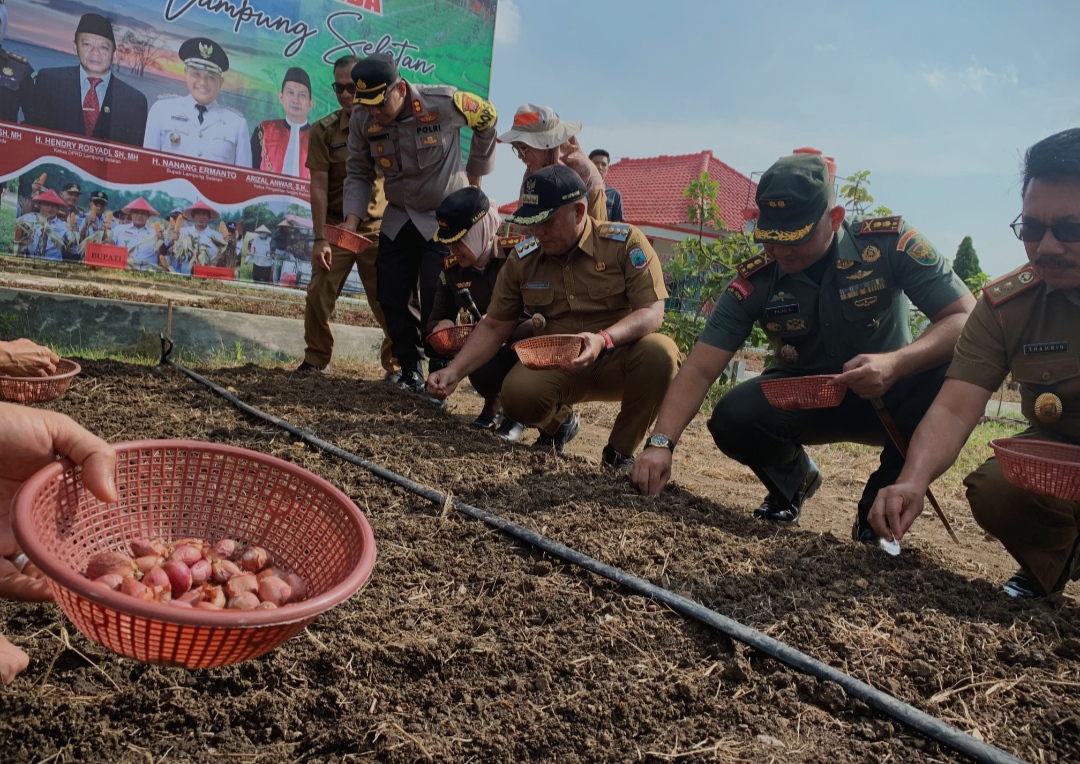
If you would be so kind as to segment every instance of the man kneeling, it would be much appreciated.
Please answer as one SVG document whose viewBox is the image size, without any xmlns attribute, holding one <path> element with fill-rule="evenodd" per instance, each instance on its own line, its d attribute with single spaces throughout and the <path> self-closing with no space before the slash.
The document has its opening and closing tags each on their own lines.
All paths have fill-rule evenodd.
<svg viewBox="0 0 1080 764">
<path fill-rule="evenodd" d="M 525 182 L 519 208 L 509 220 L 529 227 L 532 238 L 518 245 L 500 273 L 488 311 L 450 365 L 428 377 L 428 392 L 443 399 L 453 392 L 459 381 L 487 361 L 513 332 L 523 308 L 542 318 L 535 320 L 536 334 L 579 334 L 584 348 L 572 362 L 551 370 L 531 370 L 517 363 L 503 382 L 502 403 L 508 417 L 541 430 L 535 445 L 562 453 L 581 426 L 572 404 L 594 400 L 621 401 L 622 405 L 602 455 L 603 463 L 628 472 L 678 367 L 678 351 L 671 339 L 656 333 L 662 323 L 665 292 L 659 260 L 642 233 L 631 225 L 597 223 L 587 216 L 587 191 L 578 174 L 559 164 L 535 172 Z"/>
</svg>

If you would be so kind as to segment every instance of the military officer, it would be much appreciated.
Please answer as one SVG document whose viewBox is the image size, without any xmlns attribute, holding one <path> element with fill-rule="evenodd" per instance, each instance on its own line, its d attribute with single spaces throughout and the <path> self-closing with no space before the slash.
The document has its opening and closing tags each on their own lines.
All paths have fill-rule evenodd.
<svg viewBox="0 0 1080 764">
<path fill-rule="evenodd" d="M 131 217 L 131 221 L 117 226 L 113 235 L 113 243 L 127 249 L 127 263 L 129 269 L 160 272 L 169 270 L 163 252 L 163 239 L 160 231 L 148 225 L 149 218 L 160 214 L 144 198 L 138 197 L 122 209 Z"/>
<path fill-rule="evenodd" d="M 760 179 L 756 201 L 761 213 L 753 235 L 765 250 L 736 266 L 738 274 L 722 294 L 700 338 L 668 394 L 647 449 L 637 463 L 633 477 L 643 492 L 657 496 L 670 477 L 672 449 L 709 390 L 758 321 L 771 341 L 775 362 L 761 377 L 736 386 L 716 406 L 707 426 L 722 453 L 750 467 L 769 491 L 754 516 L 781 525 L 797 524 L 804 501 L 818 489 L 822 478 L 803 445 L 845 441 L 884 446 L 879 467 L 870 477 L 860 499 L 852 537 L 870 545 L 880 541 L 866 521 L 877 491 L 894 480 L 904 462 L 872 409 L 872 401 L 881 397 L 905 438 L 909 438 L 942 383 L 949 356 L 975 299 L 925 237 L 896 217 L 845 219 L 845 208 L 833 205 L 833 188 L 825 161 L 817 155 L 795 155 L 779 159 Z M 839 408 L 779 411 L 768 404 L 761 390 L 760 381 L 818 374 L 839 374 L 835 381 L 850 388 Z M 931 318 L 931 326 L 913 343 L 908 322 L 909 299 Z"/>
<path fill-rule="evenodd" d="M 1039 141 L 1026 152 L 1022 184 L 1022 212 L 1011 226 L 1027 252 L 1028 264 L 986 286 L 959 339 L 946 382 L 913 437 L 907 461 L 895 484 L 880 491 L 869 518 L 882 537 L 901 539 L 922 510 L 926 487 L 950 467 L 984 412 L 985 406 L 1010 371 L 1021 388 L 1022 411 L 1030 426 L 1019 437 L 1080 446 L 1080 142 L 1080 129 L 1072 128 Z M 1022 567 L 1004 584 L 1004 591 L 1012 597 L 1033 598 L 1060 592 L 1070 579 L 1080 578 L 1080 502 L 1029 491 L 1006 481 L 997 458 L 991 458 L 966 477 L 967 497 L 976 521 L 1003 544 Z"/>
<path fill-rule="evenodd" d="M 145 132 L 144 147 L 222 163 L 251 166 L 250 131 L 243 114 L 221 104 L 219 96 L 229 64 L 228 56 L 219 44 L 208 38 L 198 37 L 187 40 L 179 47 L 179 58 L 183 61 L 189 95 L 185 96 L 164 95 L 150 108 Z"/>
<path fill-rule="evenodd" d="M 77 244 L 77 235 L 66 213 L 67 202 L 52 190 L 48 190 L 33 197 L 30 202 L 37 206 L 38 211 L 25 214 L 17 219 L 15 237 L 18 253 L 21 255 L 55 261 L 60 261 L 70 257 Z"/>
<path fill-rule="evenodd" d="M 70 182 L 62 188 L 60 194 L 66 205 L 66 209 L 61 211 L 65 213 L 74 213 L 79 224 L 82 225 L 82 219 L 88 211 L 78 206 L 82 193 L 80 184 L 76 182 Z"/>
<path fill-rule="evenodd" d="M 500 274 L 487 312 L 450 366 L 429 376 L 428 391 L 441 399 L 452 393 L 459 381 L 493 356 L 517 326 L 517 319 L 525 308 L 544 317 L 537 334 L 574 333 L 582 338 L 582 351 L 572 362 L 556 369 L 532 370 L 518 364 L 512 368 L 502 385 L 502 404 L 508 417 L 541 430 L 536 446 L 561 452 L 581 427 L 572 404 L 590 400 L 616 400 L 622 405 L 602 454 L 602 463 L 628 472 L 678 366 L 678 349 L 669 337 L 656 333 L 662 322 L 666 291 L 658 258 L 641 231 L 628 224 L 595 223 L 587 214 L 587 187 L 575 171 L 563 165 L 553 165 L 537 171 L 525 181 L 520 207 L 509 220 L 529 227 L 533 238 L 519 244 Z"/>
<path fill-rule="evenodd" d="M 481 97 L 448 86 L 416 85 L 401 79 L 397 65 L 389 55 L 377 54 L 357 62 L 352 72 L 358 106 L 351 118 L 344 202 L 345 228 L 355 230 L 366 214 L 379 167 L 383 170 L 388 205 L 380 227 L 380 249 L 376 263 L 379 301 L 385 313 L 393 354 L 403 370 L 398 385 L 413 392 L 423 392 L 421 328 L 428 318 L 447 247 L 433 240 L 437 227 L 434 211 L 447 195 L 467 185 L 480 186 L 480 177 L 493 171 L 496 134 L 496 109 Z M 460 130 L 467 126 L 473 130 L 467 163 L 462 164 Z"/>
<path fill-rule="evenodd" d="M 16 122 L 24 99 L 30 90 L 33 68 L 25 58 L 0 48 L 0 120 Z M 0 2 L 0 45 L 5 40 L 8 20 L 6 4 Z"/>
</svg>

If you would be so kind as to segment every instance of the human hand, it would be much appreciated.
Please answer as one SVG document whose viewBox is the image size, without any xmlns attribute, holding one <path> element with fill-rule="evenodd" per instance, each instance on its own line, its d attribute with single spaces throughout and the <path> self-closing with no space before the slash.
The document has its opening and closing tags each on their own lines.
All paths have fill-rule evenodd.
<svg viewBox="0 0 1080 764">
<path fill-rule="evenodd" d="M 894 484 L 879 491 L 869 514 L 868 521 L 876 533 L 886 541 L 901 540 L 914 521 L 924 510 L 924 499 L 928 486 L 908 481 Z"/>
<path fill-rule="evenodd" d="M 560 370 L 568 372 L 580 371 L 595 361 L 606 346 L 604 338 L 597 333 L 586 332 L 576 335 L 583 339 L 582 349 L 578 356 L 568 363 L 562 364 L 556 367 Z"/>
<path fill-rule="evenodd" d="M 0 633 L 0 679 L 6 685 L 10 685 L 14 678 L 29 665 L 29 656 L 22 650 L 8 641 L 4 636 Z"/>
<path fill-rule="evenodd" d="M 59 357 L 48 348 L 38 345 L 27 339 L 19 339 L 9 342 L 0 342 L 0 373 L 15 377 L 45 377 L 55 373 Z"/>
<path fill-rule="evenodd" d="M 833 380 L 833 384 L 844 384 L 861 398 L 871 399 L 880 397 L 891 388 L 896 381 L 897 371 L 893 353 L 861 354 L 848 361 L 843 368 L 843 372 Z"/>
<path fill-rule="evenodd" d="M 25 602 L 53 601 L 54 597 L 50 587 L 40 570 L 30 563 L 26 563 L 21 571 L 13 561 L 0 557 L 0 598 Z"/>
<path fill-rule="evenodd" d="M 672 462 L 672 452 L 666 448 L 647 447 L 636 457 L 631 474 L 631 479 L 642 493 L 649 496 L 658 496 L 669 481 L 671 476 Z"/>
<path fill-rule="evenodd" d="M 427 379 L 427 393 L 433 397 L 443 400 L 450 396 L 455 390 L 460 380 L 456 372 L 452 371 L 450 367 L 446 367 L 429 375 Z"/>
<path fill-rule="evenodd" d="M 324 239 L 320 239 L 315 242 L 312 251 L 312 265 L 319 267 L 324 270 L 329 270 L 332 262 L 332 249 L 329 242 Z"/>
</svg>

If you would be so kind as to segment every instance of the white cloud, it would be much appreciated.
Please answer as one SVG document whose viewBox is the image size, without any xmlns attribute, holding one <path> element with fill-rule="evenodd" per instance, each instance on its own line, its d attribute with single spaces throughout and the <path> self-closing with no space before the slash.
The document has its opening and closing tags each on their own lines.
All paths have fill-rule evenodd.
<svg viewBox="0 0 1080 764">
<path fill-rule="evenodd" d="M 990 88 L 997 86 L 1017 85 L 1018 81 L 1017 69 L 1012 65 L 1007 65 L 996 73 L 972 57 L 971 64 L 964 68 L 951 70 L 939 68 L 929 72 L 922 72 L 922 78 L 934 91 L 947 90 L 969 90 L 984 96 Z"/>
<path fill-rule="evenodd" d="M 495 44 L 500 45 L 509 45 L 516 44 L 519 40 L 521 28 L 521 13 L 514 0 L 498 0 L 495 33 Z"/>
<path fill-rule="evenodd" d="M 937 90 L 943 86 L 947 76 L 945 72 L 939 69 L 932 72 L 922 74 L 922 78 L 929 84 L 932 89 Z"/>
<path fill-rule="evenodd" d="M 828 53 L 837 51 L 837 48 L 835 44 L 830 43 L 825 45 L 817 44 L 815 45 L 815 49 L 817 52 Z"/>
</svg>

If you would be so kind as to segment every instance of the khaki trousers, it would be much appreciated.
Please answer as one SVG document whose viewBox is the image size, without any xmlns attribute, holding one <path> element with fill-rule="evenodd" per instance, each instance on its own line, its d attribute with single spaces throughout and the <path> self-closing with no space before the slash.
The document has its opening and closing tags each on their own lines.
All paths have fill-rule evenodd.
<svg viewBox="0 0 1080 764">
<path fill-rule="evenodd" d="M 632 455 L 638 450 L 657 415 L 665 394 L 679 367 L 679 352 L 673 341 L 664 335 L 653 333 L 630 345 L 618 348 L 609 356 L 593 363 L 582 371 L 571 373 L 555 370 L 530 370 L 519 363 L 512 368 L 503 383 L 502 402 L 506 416 L 523 424 L 535 426 L 549 435 L 554 433 L 571 412 L 571 405 L 586 401 L 621 401 L 622 405 L 607 442 L 621 454 Z"/>
<path fill-rule="evenodd" d="M 332 256 L 330 270 L 325 270 L 313 262 L 311 280 L 307 289 L 305 313 L 305 360 L 310 364 L 321 368 L 329 364 L 333 354 L 334 341 L 330 323 L 330 317 L 352 268 L 355 264 L 367 296 L 369 306 L 376 320 L 383 331 L 383 341 L 381 347 L 381 365 L 388 373 L 396 370 L 397 366 L 390 352 L 390 341 L 386 333 L 386 323 L 384 314 L 375 296 L 377 284 L 375 264 L 379 246 L 379 236 L 371 235 L 372 245 L 360 255 L 335 246 L 331 246 Z"/>
<path fill-rule="evenodd" d="M 982 528 L 999 540 L 1024 569 L 1032 573 L 1047 592 L 1053 592 L 1063 587 L 1080 564 L 1080 555 L 1076 555 L 1066 570 L 1067 563 L 1080 535 L 1080 503 L 1031 493 L 1008 482 L 1004 477 L 996 457 L 992 457 L 965 478 L 964 482 L 974 518 Z M 1071 442 L 1055 433 L 1032 427 L 1018 436 L 1058 442 Z"/>
</svg>

